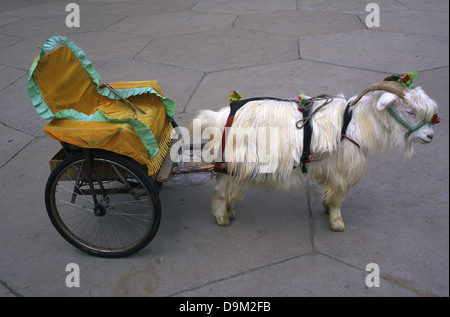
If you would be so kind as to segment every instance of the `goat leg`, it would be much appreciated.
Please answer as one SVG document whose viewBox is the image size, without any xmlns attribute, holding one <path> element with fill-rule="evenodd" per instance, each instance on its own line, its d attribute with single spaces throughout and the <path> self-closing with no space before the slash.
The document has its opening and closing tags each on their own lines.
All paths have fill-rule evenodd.
<svg viewBox="0 0 450 317">
<path fill-rule="evenodd" d="M 214 195 L 212 201 L 212 208 L 211 212 L 215 217 L 218 225 L 225 226 L 229 224 L 228 209 L 228 205 L 226 193 L 226 175 L 218 174 L 217 177 L 217 182 L 214 187 Z"/>
<path fill-rule="evenodd" d="M 341 213 L 341 209 L 336 207 L 330 207 L 329 210 L 329 222 L 330 226 L 333 231 L 341 232 L 345 230 L 345 226 Z"/>
<path fill-rule="evenodd" d="M 339 190 L 335 187 L 330 186 L 326 186 L 328 190 L 324 190 L 325 194 L 323 198 L 323 205 L 329 217 L 329 222 L 330 226 L 333 231 L 341 232 L 345 230 L 345 225 L 341 213 L 341 205 L 345 198 L 346 191 Z"/>
</svg>

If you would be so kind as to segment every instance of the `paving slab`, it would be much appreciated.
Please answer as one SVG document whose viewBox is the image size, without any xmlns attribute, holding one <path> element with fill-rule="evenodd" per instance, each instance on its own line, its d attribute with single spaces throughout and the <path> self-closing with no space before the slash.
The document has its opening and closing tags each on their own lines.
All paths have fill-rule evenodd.
<svg viewBox="0 0 450 317">
<path fill-rule="evenodd" d="M 52 16 L 55 17 L 59 16 L 63 16 L 63 23 L 65 20 L 65 16 L 69 14 L 72 10 L 65 11 L 69 2 L 54 0 L 47 0 L 45 1 L 32 1 L 29 6 L 21 6 L 15 9 L 9 10 L 5 13 L 3 13 L 4 16 L 23 17 L 27 17 L 31 16 L 36 17 Z M 75 2 L 77 4 L 81 14 L 87 13 L 100 6 L 101 6 L 101 3 L 90 1 L 86 1 L 80 0 Z"/>
<path fill-rule="evenodd" d="M 448 58 L 448 41 L 440 37 L 433 37 L 422 35 L 388 32 L 369 30 L 357 30 L 345 33 L 318 35 L 304 36 L 300 37 L 300 55 L 302 59 L 318 61 L 338 65 L 370 70 L 394 73 L 404 73 L 406 68 L 411 70 L 409 71 L 431 69 L 446 65 Z M 324 49 L 325 44 L 335 49 Z M 385 53 L 389 49 L 389 58 L 386 58 Z M 435 48 L 432 50 L 428 49 L 431 47 Z"/>
<path fill-rule="evenodd" d="M 234 27 L 239 29 L 256 30 L 273 33 L 287 34 L 295 36 L 302 36 L 314 34 L 314 35 L 330 33 L 342 32 L 361 29 L 367 29 L 358 16 L 354 15 L 316 11 L 318 12 L 314 12 L 302 10 L 292 11 L 267 12 L 248 15 L 240 15 L 234 24 Z"/>
<path fill-rule="evenodd" d="M 0 49 L 6 48 L 7 47 L 20 41 L 21 39 L 21 38 L 9 35 L 5 35 L 1 34 L 0 37 Z"/>
<path fill-rule="evenodd" d="M 0 8 L 2 13 L 6 12 L 20 8 L 26 7 L 30 5 L 38 4 L 42 1 L 38 0 L 5 0 L 0 3 Z"/>
<path fill-rule="evenodd" d="M 1 241 L 0 274 L 3 283 L 14 289 L 17 294 L 26 295 L 27 289 L 32 294 L 40 294 L 45 296 L 47 289 L 51 288 L 47 282 L 54 282 L 51 268 L 53 263 L 59 259 L 57 254 L 51 257 L 46 256 L 45 252 L 58 252 L 50 241 L 58 237 L 52 234 L 52 227 L 47 218 L 43 201 L 46 180 L 49 173 L 49 167 L 48 162 L 51 157 L 60 147 L 58 143 L 46 137 L 41 137 L 28 144 L 15 158 L 0 169 L 1 188 L 0 197 L 2 204 L 1 211 L 3 215 L 1 225 L 2 237 Z M 35 260 L 42 257 L 47 259 L 42 262 Z M 42 237 L 50 237 L 45 241 L 41 241 Z M 14 256 L 7 256 L 7 254 L 14 254 Z M 41 281 L 37 285 L 35 281 Z"/>
<path fill-rule="evenodd" d="M 442 68 L 424 71 L 421 72 L 420 79 L 417 83 L 439 104 L 439 115 L 445 120 L 449 118 L 449 107 L 446 106 L 446 97 L 445 92 L 448 91 L 449 75 L 449 67 L 442 67 Z M 445 139 L 445 128 L 439 129 L 441 134 L 442 132 Z"/>
<path fill-rule="evenodd" d="M 131 0 L 119 1 L 109 1 L 93 11 L 96 13 L 115 14 L 126 16 L 155 15 L 170 12 L 185 11 L 190 9 L 198 3 L 198 0 L 173 0 L 169 1 L 151 0 L 141 0 L 135 1 Z M 94 1 L 105 2 L 101 0 L 96 0 Z"/>
<path fill-rule="evenodd" d="M 346 259 L 346 263 L 361 267 L 371 263 L 378 263 L 382 276 L 413 291 L 418 295 L 432 295 L 445 296 L 445 285 L 442 281 L 447 279 L 448 273 L 439 269 L 440 263 L 446 263 L 448 256 L 448 249 L 446 223 L 447 216 L 445 195 L 436 195 L 437 186 L 443 186 L 446 180 L 442 173 L 445 167 L 441 166 L 432 171 L 429 166 L 438 162 L 430 162 L 430 158 L 423 160 L 431 149 L 419 149 L 418 157 L 410 161 L 403 161 L 400 156 L 370 162 L 368 170 L 361 183 L 355 186 L 344 202 L 342 209 L 342 213 L 346 226 L 346 231 L 337 238 L 329 233 L 326 222 L 327 217 L 324 213 L 318 194 L 312 206 L 315 223 L 315 244 L 318 250 L 338 259 Z M 436 184 L 428 186 L 426 190 L 417 188 L 414 184 L 427 177 L 434 177 Z M 410 174 L 411 169 L 424 171 L 421 173 Z M 433 155 L 438 156 L 441 154 L 433 148 Z M 386 171 L 395 168 L 395 175 Z M 353 245 L 351 241 L 359 241 Z"/>
<path fill-rule="evenodd" d="M 26 75 L 25 71 L 2 65 L 0 65 L 0 72 L 2 73 L 2 77 L 0 79 L 0 91 L 6 87 L 10 85 L 16 81 L 21 77 Z"/>
<path fill-rule="evenodd" d="M 185 127 L 191 131 L 192 131 L 192 124 L 194 117 L 195 119 L 195 114 L 190 114 L 186 112 L 177 112 L 174 117 L 174 119 L 179 126 Z"/>
<path fill-rule="evenodd" d="M 39 137 L 44 135 L 43 129 L 44 125 L 48 123 L 39 116 L 37 112 L 33 107 L 27 92 L 26 86 L 28 80 L 28 76 L 24 76 L 1 91 L 2 95 L 2 103 L 0 109 L 0 122 L 12 128 L 35 137 Z"/>
<path fill-rule="evenodd" d="M 296 4 L 294 0 L 233 0 L 229 1 L 225 0 L 217 0 L 215 1 L 200 1 L 192 10 L 196 11 L 209 12 L 224 13 L 244 15 L 249 14 L 264 12 L 269 12 L 285 10 L 296 10 Z"/>
<path fill-rule="evenodd" d="M 383 31 L 405 33 L 412 34 L 427 35 L 433 37 L 442 38 L 443 43 L 448 42 L 449 30 L 449 16 L 448 12 L 422 11 L 408 10 L 406 11 L 392 11 L 382 12 L 380 15 L 380 25 L 376 29 L 379 31 Z M 362 21 L 365 21 L 367 13 L 359 16 Z M 429 21 L 434 21 L 434 23 L 429 23 Z M 411 46 L 415 48 L 417 46 Z"/>
<path fill-rule="evenodd" d="M 95 13 L 90 11 L 80 14 L 80 27 L 74 27 L 68 28 L 66 25 L 66 11 L 62 15 L 46 16 L 26 16 L 7 24 L 1 25 L 0 30 L 1 33 L 19 36 L 25 38 L 31 38 L 44 37 L 48 38 L 55 35 L 63 34 L 70 34 L 97 30 L 98 31 L 102 30 L 110 26 L 124 18 L 123 16 Z"/>
<path fill-rule="evenodd" d="M 94 68 L 99 64 L 105 63 L 116 64 L 124 63 L 125 64 L 133 59 L 135 55 L 149 44 L 154 38 L 154 36 L 137 34 L 127 34 L 119 32 L 115 32 L 108 29 L 95 32 L 89 32 L 85 33 L 73 34 L 67 36 L 74 44 L 83 49 L 86 54 L 86 58 L 94 64 Z"/>
<path fill-rule="evenodd" d="M 331 12 L 335 12 L 351 14 L 369 14 L 369 11 L 366 11 L 366 7 L 369 2 L 364 2 L 356 0 L 343 0 L 339 1 L 327 0 L 297 0 L 297 6 L 298 10 L 318 11 Z M 401 1 L 389 0 L 380 0 L 375 3 L 379 6 L 381 12 L 396 12 L 408 9 Z M 405 1 L 407 3 L 409 2 Z"/>
<path fill-rule="evenodd" d="M 201 12 L 185 11 L 178 11 L 180 12 L 166 13 L 162 13 L 157 15 L 128 17 L 115 24 L 107 29 L 121 32 L 158 36 L 174 34 L 181 34 L 215 30 L 226 29 L 231 27 L 236 18 L 236 15 L 226 14 L 218 14 Z"/>
<path fill-rule="evenodd" d="M 149 62 L 149 61 L 184 67 L 208 72 L 240 67 L 298 59 L 298 51 L 294 50 L 297 43 L 296 39 L 288 35 L 273 34 L 269 34 L 265 32 L 236 30 L 219 30 L 217 31 L 203 32 L 187 34 L 165 36 L 159 37 L 153 41 L 135 57 L 136 60 Z"/>
<path fill-rule="evenodd" d="M 8 16 L 1 13 L 0 14 L 1 19 L 0 21 L 0 25 L 2 25 L 10 23 L 16 20 L 19 20 L 20 18 L 21 17 L 13 16 Z"/>
<path fill-rule="evenodd" d="M 37 47 L 44 44 L 48 38 L 46 37 L 38 38 L 27 39 L 23 39 L 2 49 L 0 52 L 0 63 L 4 65 L 22 70 L 28 72 L 31 64 L 35 57 L 39 56 L 39 51 Z"/>
<path fill-rule="evenodd" d="M 0 297 L 14 297 L 16 296 L 12 293 L 11 293 L 10 289 L 2 285 L 0 285 Z"/>
<path fill-rule="evenodd" d="M 34 137 L 15 130 L 8 127 L 0 123 L 0 146 L 1 150 L 0 155 L 0 167 L 7 163 L 10 160 L 19 152 L 30 142 L 34 139 Z"/>
<path fill-rule="evenodd" d="M 222 282 L 211 285 L 206 285 L 200 288 L 181 294 L 183 296 L 200 296 L 205 297 L 212 292 L 223 297 L 233 296 L 244 297 L 250 293 L 262 298 L 267 297 L 310 297 L 323 296 L 327 297 L 356 296 L 360 297 L 367 296 L 416 296 L 414 292 L 384 280 L 380 282 L 380 288 L 368 288 L 365 283 L 367 272 L 363 269 L 347 265 L 332 258 L 320 255 L 305 255 L 296 257 L 271 266 L 262 267 L 246 274 L 239 274 Z M 278 282 L 269 288 L 265 285 L 274 280 Z M 383 293 L 379 290 L 383 286 Z"/>
<path fill-rule="evenodd" d="M 432 0 L 424 2 L 425 1 L 415 0 L 400 0 L 399 2 L 403 4 L 407 8 L 415 10 L 428 11 L 449 12 L 449 2 L 445 1 L 437 0 Z"/>
</svg>

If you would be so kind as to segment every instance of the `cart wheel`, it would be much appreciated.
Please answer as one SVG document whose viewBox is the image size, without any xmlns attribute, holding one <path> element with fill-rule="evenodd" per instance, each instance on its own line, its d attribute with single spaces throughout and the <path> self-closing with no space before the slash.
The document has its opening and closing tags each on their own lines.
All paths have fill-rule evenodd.
<svg viewBox="0 0 450 317">
<path fill-rule="evenodd" d="M 154 237 L 159 227 L 161 216 L 161 206 L 158 194 L 153 180 L 135 163 L 114 153 L 91 150 L 90 170 L 92 171 L 91 184 L 86 176 L 86 161 L 83 153 L 78 153 L 63 160 L 51 173 L 47 182 L 45 192 L 45 199 L 47 211 L 52 223 L 59 233 L 69 242 L 76 247 L 92 255 L 103 257 L 124 257 L 132 254 L 144 248 Z M 97 203 L 93 202 L 95 193 Z"/>
</svg>

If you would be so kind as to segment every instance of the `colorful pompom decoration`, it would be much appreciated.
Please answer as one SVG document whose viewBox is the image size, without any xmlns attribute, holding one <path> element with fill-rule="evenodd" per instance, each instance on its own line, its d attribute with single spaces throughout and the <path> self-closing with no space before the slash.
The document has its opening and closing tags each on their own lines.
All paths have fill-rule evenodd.
<svg viewBox="0 0 450 317">
<path fill-rule="evenodd" d="M 417 68 L 415 72 L 410 72 L 401 77 L 399 77 L 398 82 L 402 84 L 404 86 L 406 86 L 410 88 L 414 88 L 414 86 L 413 82 L 417 76 Z"/>
<path fill-rule="evenodd" d="M 242 99 L 242 96 L 239 91 L 235 90 L 231 92 L 233 93 L 229 95 L 228 94 L 229 100 L 230 102 L 234 102 L 239 101 Z"/>
</svg>

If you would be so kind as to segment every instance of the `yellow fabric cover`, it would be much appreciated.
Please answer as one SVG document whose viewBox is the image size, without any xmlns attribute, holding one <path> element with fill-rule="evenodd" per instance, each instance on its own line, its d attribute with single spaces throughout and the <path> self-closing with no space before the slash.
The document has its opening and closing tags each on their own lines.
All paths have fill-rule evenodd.
<svg viewBox="0 0 450 317">
<path fill-rule="evenodd" d="M 158 144 L 159 150 L 151 159 L 147 149 L 133 126 L 128 123 L 122 123 L 87 121 L 79 121 L 63 119 L 53 119 L 44 129 L 45 133 L 56 140 L 76 145 L 85 148 L 99 148 L 131 157 L 139 163 L 148 167 L 148 174 L 153 175 L 158 171 L 170 146 L 170 134 L 172 130 L 164 105 L 158 96 L 147 93 L 126 98 L 131 102 L 144 111 L 146 115 L 137 110 L 137 120 L 143 123 L 153 134 Z M 42 94 L 44 100 L 54 114 L 61 110 L 72 109 L 90 116 L 100 110 L 108 119 L 129 119 L 134 120 L 134 112 L 120 100 L 114 100 L 100 95 L 97 91 L 97 87 L 81 64 L 68 47 L 63 45 L 42 56 L 33 74 L 34 79 Z M 151 87 L 163 96 L 157 81 L 146 81 L 142 82 L 130 82 L 110 83 L 116 89 L 143 87 Z"/>
</svg>

